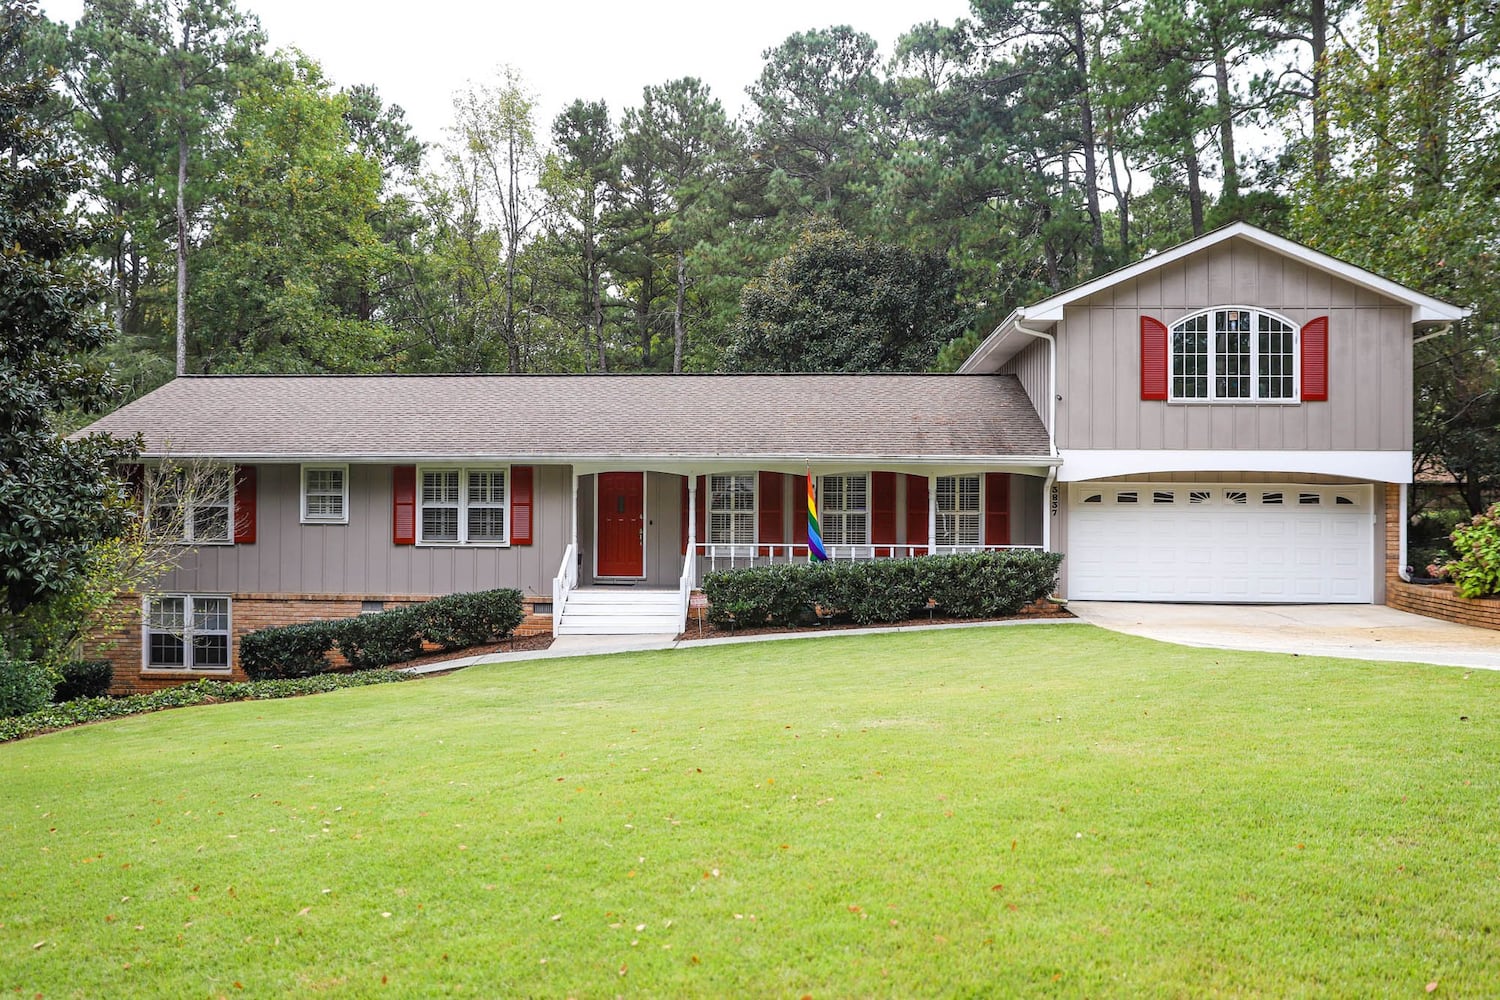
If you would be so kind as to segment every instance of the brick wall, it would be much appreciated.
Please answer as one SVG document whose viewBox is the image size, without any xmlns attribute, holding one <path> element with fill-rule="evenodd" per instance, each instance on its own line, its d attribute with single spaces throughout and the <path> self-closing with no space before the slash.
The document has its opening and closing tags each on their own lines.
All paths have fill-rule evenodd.
<svg viewBox="0 0 1500 1000">
<path fill-rule="evenodd" d="M 113 665 L 113 683 L 109 693 L 118 695 L 144 693 L 204 678 L 248 680 L 239 665 L 239 640 L 244 634 L 264 628 L 315 620 L 347 618 L 359 615 L 365 601 L 381 601 L 386 609 L 419 603 L 430 598 L 426 595 L 367 595 L 260 594 L 231 594 L 231 669 L 227 671 L 154 671 L 143 668 L 141 598 L 135 594 L 119 598 L 106 617 L 112 624 L 85 641 L 85 657 L 110 660 Z M 522 601 L 526 616 L 516 631 L 517 635 L 551 634 L 552 621 L 550 614 L 534 614 L 533 605 L 550 599 L 526 597 Z M 336 649 L 328 657 L 335 669 L 348 667 L 346 662 Z"/>
<path fill-rule="evenodd" d="M 1462 624 L 1500 630 L 1500 598 L 1467 599 L 1459 596 L 1451 585 L 1418 585 L 1400 579 L 1399 573 L 1405 554 L 1399 548 L 1400 497 L 1399 486 L 1387 483 L 1385 496 L 1387 520 L 1386 603 L 1395 609 Z"/>
</svg>

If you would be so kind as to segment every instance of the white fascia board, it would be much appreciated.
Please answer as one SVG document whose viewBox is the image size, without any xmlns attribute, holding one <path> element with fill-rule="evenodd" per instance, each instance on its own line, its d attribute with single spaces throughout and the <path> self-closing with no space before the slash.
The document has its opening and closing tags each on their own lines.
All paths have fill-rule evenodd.
<svg viewBox="0 0 1500 1000">
<path fill-rule="evenodd" d="M 1211 472 L 1218 473 L 1251 472 L 1332 475 L 1377 482 L 1408 483 L 1412 480 L 1412 453 L 1408 451 L 1289 451 L 1061 449 L 1060 482 L 1079 482 L 1127 475 L 1184 472 Z"/>
<path fill-rule="evenodd" d="M 1236 237 L 1289 257 L 1302 260 L 1323 271 L 1412 307 L 1412 323 L 1453 322 L 1470 316 L 1471 310 L 1436 299 L 1351 264 L 1243 222 L 1237 222 L 1139 261 L 1018 311 L 1021 319 L 1042 323 L 1052 323 L 1063 319 L 1065 307 L 1104 290 Z"/>
<path fill-rule="evenodd" d="M 1027 343 L 1032 339 L 1017 335 L 1016 324 L 1023 310 L 1017 309 L 1011 312 L 981 343 L 957 370 L 956 374 L 992 373 L 997 371 Z"/>
</svg>

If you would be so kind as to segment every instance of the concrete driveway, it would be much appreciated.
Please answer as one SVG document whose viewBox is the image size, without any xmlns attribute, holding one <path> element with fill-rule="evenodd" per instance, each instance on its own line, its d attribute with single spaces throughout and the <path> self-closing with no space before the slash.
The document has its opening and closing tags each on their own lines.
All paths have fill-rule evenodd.
<svg viewBox="0 0 1500 1000">
<path fill-rule="evenodd" d="M 1084 621 L 1116 631 L 1184 645 L 1213 648 L 1335 656 L 1373 660 L 1417 662 L 1500 670 L 1500 632 L 1423 617 L 1378 605 L 1239 605 L 1070 602 L 1067 608 Z"/>
</svg>

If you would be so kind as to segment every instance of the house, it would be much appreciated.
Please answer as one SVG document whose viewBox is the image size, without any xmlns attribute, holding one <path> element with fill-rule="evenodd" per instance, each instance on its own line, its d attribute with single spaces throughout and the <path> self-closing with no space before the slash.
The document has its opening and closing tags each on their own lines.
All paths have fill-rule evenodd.
<svg viewBox="0 0 1500 1000">
<path fill-rule="evenodd" d="M 117 688 L 138 690 L 197 676 L 235 674 L 234 637 L 264 625 L 346 615 L 452 592 L 510 585 L 525 593 L 529 627 L 567 632 L 678 631 L 691 587 L 709 570 L 806 558 L 806 476 L 815 481 L 824 540 L 833 559 L 872 559 L 1020 545 L 1065 552 L 1060 593 L 1093 600 L 1381 602 L 1388 567 L 1398 561 L 1412 446 L 1412 343 L 1468 312 L 1245 224 L 1235 224 L 1020 310 L 1008 317 L 955 375 L 209 376 L 180 378 L 97 422 L 92 429 L 144 437 L 146 460 L 207 461 L 221 469 L 226 487 L 183 518 L 194 552 L 141 601 L 140 623 L 115 648 Z"/>
</svg>

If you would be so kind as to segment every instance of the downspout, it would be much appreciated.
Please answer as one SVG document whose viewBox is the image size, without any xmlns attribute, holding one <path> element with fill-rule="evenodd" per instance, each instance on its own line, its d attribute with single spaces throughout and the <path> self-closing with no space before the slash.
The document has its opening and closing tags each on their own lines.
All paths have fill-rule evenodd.
<svg viewBox="0 0 1500 1000">
<path fill-rule="evenodd" d="M 1057 355 L 1055 337 L 1051 334 L 1026 328 L 1018 319 L 1014 327 L 1016 331 L 1031 337 L 1043 340 L 1048 344 L 1048 415 L 1047 429 L 1049 442 L 1049 455 L 1054 458 L 1058 457 L 1055 428 L 1056 414 Z M 1050 466 L 1044 484 L 1042 522 L 1042 547 L 1044 551 L 1052 551 L 1051 541 L 1052 495 L 1057 476 L 1057 465 Z"/>
<path fill-rule="evenodd" d="M 1400 521 L 1398 531 L 1398 577 L 1403 581 L 1409 583 L 1411 578 L 1407 561 L 1408 503 L 1408 484 L 1402 482 L 1399 486 L 1399 513 Z"/>
</svg>

